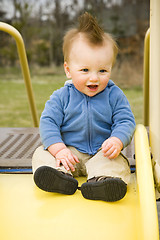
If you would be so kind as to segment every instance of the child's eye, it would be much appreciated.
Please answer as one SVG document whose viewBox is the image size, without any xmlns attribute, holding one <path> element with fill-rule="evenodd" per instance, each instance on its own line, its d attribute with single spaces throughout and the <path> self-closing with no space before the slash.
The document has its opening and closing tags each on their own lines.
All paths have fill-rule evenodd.
<svg viewBox="0 0 160 240">
<path fill-rule="evenodd" d="M 87 72 L 88 72 L 88 69 L 86 68 L 84 69 L 83 69 L 80 71 Z"/>
<path fill-rule="evenodd" d="M 101 69 L 100 72 L 103 73 L 108 72 L 104 69 Z"/>
</svg>

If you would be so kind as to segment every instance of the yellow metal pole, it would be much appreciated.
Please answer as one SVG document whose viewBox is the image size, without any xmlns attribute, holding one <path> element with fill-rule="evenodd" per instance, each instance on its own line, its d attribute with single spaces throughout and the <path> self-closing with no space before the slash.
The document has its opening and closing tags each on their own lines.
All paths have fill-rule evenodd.
<svg viewBox="0 0 160 240">
<path fill-rule="evenodd" d="M 135 132 L 135 146 L 136 166 L 137 184 L 138 188 L 138 192 L 140 203 L 140 208 L 142 220 L 143 234 L 143 239 L 146 240 L 152 240 L 150 239 L 158 240 L 159 238 L 159 234 L 158 219 L 157 212 L 156 201 L 153 176 L 151 159 L 147 132 L 144 126 L 142 125 L 138 125 Z"/>
<path fill-rule="evenodd" d="M 154 172 L 154 174 L 157 186 L 160 191 L 160 26 L 160 1 L 158 0 L 150 0 L 150 100 L 149 107 L 150 111 L 149 116 L 149 123 L 150 143 L 153 156 Z"/>
<path fill-rule="evenodd" d="M 149 28 L 147 32 L 146 32 L 144 44 L 144 59 L 143 76 L 143 96 L 144 100 L 143 117 L 144 124 L 145 126 L 149 126 L 149 51 L 150 35 L 150 31 Z"/>
<path fill-rule="evenodd" d="M 25 82 L 25 84 L 27 91 L 29 102 L 30 107 L 33 121 L 34 125 L 34 127 L 38 127 L 39 125 L 39 120 L 36 108 L 33 92 L 30 77 L 30 75 L 26 53 L 23 40 L 21 35 L 20 34 L 15 28 L 8 24 L 1 22 L 0 23 L 0 30 L 1 30 L 8 33 L 9 34 L 15 39 L 17 47 L 20 60 L 21 67 L 23 75 Z"/>
</svg>

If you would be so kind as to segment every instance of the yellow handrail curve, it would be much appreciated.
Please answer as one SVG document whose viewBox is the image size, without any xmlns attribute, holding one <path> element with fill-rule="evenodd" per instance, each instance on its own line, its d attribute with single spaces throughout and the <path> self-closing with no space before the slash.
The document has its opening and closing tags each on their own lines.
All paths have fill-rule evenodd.
<svg viewBox="0 0 160 240">
<path fill-rule="evenodd" d="M 33 93 L 30 76 L 30 73 L 28 65 L 24 43 L 21 35 L 14 27 L 8 24 L 1 22 L 0 23 L 0 30 L 6 32 L 12 36 L 15 39 L 18 51 L 19 59 L 20 59 L 20 63 L 24 79 L 28 97 L 30 108 L 34 125 L 34 127 L 38 127 L 39 125 L 39 120 L 36 107 Z"/>
</svg>

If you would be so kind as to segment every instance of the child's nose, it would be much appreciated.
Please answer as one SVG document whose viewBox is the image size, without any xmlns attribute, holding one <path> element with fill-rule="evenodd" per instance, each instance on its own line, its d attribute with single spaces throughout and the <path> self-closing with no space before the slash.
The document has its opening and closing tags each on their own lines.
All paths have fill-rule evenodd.
<svg viewBox="0 0 160 240">
<path fill-rule="evenodd" d="M 90 81 L 98 81 L 99 78 L 97 73 L 92 73 L 90 76 Z"/>
</svg>

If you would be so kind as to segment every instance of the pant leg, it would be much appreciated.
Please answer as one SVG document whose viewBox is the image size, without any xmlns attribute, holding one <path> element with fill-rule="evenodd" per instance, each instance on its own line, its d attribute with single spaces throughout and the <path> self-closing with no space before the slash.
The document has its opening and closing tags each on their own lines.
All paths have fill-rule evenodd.
<svg viewBox="0 0 160 240">
<path fill-rule="evenodd" d="M 33 175 L 37 168 L 38 168 L 42 166 L 48 166 L 64 172 L 65 173 L 70 173 L 71 175 L 71 172 L 66 170 L 63 166 L 57 168 L 56 165 L 56 159 L 52 156 L 48 150 L 44 150 L 44 148 L 45 147 L 41 146 L 37 148 L 34 153 L 32 159 L 32 165 Z"/>
<path fill-rule="evenodd" d="M 88 179 L 95 177 L 102 176 L 118 177 L 128 184 L 130 181 L 131 172 L 130 171 L 130 167 L 128 161 L 121 154 L 116 158 L 111 160 L 106 157 L 103 156 L 103 153 L 101 149 L 100 151 L 87 161 L 86 166 L 88 175 Z"/>
<path fill-rule="evenodd" d="M 87 154 L 79 152 L 77 149 L 71 146 L 68 146 L 68 147 L 71 151 L 71 152 L 77 156 L 80 162 L 81 163 L 76 163 L 75 168 L 75 172 L 68 171 L 62 166 L 57 168 L 56 165 L 56 159 L 52 156 L 48 150 L 44 150 L 44 148 L 43 146 L 39 146 L 35 151 L 32 158 L 32 164 L 33 174 L 36 170 L 36 169 L 42 166 L 48 166 L 56 169 L 65 173 L 67 173 L 71 174 L 75 177 L 82 176 L 86 176 L 87 174 L 86 168 L 85 164 L 90 157 L 91 159 L 91 156 Z"/>
</svg>

